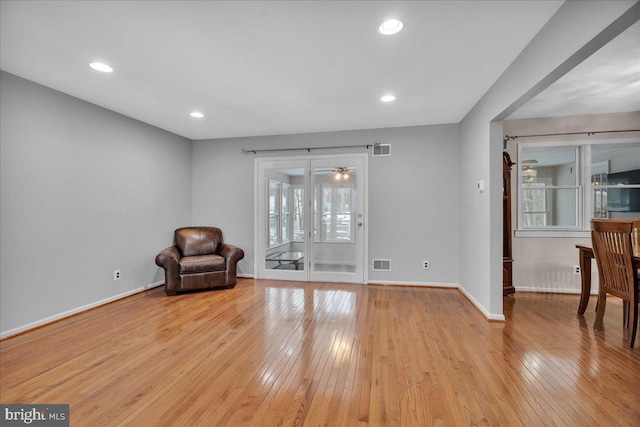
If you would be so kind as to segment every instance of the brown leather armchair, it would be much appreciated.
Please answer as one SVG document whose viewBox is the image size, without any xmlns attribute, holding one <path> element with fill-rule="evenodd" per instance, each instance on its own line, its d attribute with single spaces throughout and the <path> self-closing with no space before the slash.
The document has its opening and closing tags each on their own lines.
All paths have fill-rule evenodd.
<svg viewBox="0 0 640 427">
<path fill-rule="evenodd" d="M 224 243 L 221 230 L 214 227 L 184 227 L 174 231 L 174 245 L 163 250 L 155 259 L 156 264 L 165 269 L 165 289 L 167 295 L 174 295 L 178 292 L 182 291 L 215 288 L 233 288 L 236 283 L 236 269 L 238 261 L 244 258 L 244 250 Z"/>
</svg>

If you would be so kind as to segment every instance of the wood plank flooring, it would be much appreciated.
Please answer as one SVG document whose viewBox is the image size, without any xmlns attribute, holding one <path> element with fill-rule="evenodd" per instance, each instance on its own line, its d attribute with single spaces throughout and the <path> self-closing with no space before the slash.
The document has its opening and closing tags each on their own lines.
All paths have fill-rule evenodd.
<svg viewBox="0 0 640 427">
<path fill-rule="evenodd" d="M 593 331 L 595 300 L 582 318 L 576 314 L 579 296 L 520 293 L 504 300 L 507 323 L 487 322 L 457 290 L 292 282 L 240 279 L 236 288 L 166 297 L 161 287 L 0 342 L 0 402 L 5 403 L 69 403 L 71 425 L 78 426 L 389 426 L 640 426 L 640 348 L 628 350 L 622 328 L 622 303 L 614 297 L 607 304 L 604 331 Z"/>
</svg>

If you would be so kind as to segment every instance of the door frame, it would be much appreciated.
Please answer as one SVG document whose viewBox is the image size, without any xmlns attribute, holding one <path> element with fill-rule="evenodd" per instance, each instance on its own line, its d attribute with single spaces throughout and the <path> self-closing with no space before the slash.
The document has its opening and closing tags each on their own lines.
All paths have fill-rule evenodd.
<svg viewBox="0 0 640 427">
<path fill-rule="evenodd" d="M 341 162 L 354 158 L 362 159 L 363 169 L 357 180 L 362 181 L 363 202 L 362 253 L 362 258 L 358 261 L 362 263 L 362 282 L 353 282 L 368 284 L 368 265 L 369 229 L 368 225 L 369 211 L 369 177 L 368 173 L 369 153 L 360 153 L 296 156 L 270 157 L 254 158 L 254 279 L 265 279 L 271 277 L 265 277 L 262 264 L 263 260 L 259 255 L 264 253 L 265 236 L 260 233 L 264 228 L 261 216 L 265 209 L 261 204 L 265 196 L 260 194 L 261 183 L 260 168 L 261 163 L 285 161 L 286 162 L 307 161 L 306 174 L 309 175 L 311 160 L 319 159 L 328 160 L 334 159 Z M 285 278 L 278 278 L 275 280 L 287 280 L 310 281 L 309 255 L 305 253 L 304 274 L 295 274 L 295 277 Z M 308 212 L 305 216 L 305 232 L 310 230 L 310 218 Z M 309 248 L 310 243 L 304 243 Z M 312 195 L 306 195 L 307 199 Z"/>
</svg>

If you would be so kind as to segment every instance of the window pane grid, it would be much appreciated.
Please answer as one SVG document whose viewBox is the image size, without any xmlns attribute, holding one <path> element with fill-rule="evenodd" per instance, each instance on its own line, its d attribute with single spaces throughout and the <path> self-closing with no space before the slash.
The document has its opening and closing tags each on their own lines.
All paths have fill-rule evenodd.
<svg viewBox="0 0 640 427">
<path fill-rule="evenodd" d="M 602 144 L 580 143 L 571 143 L 563 145 L 550 143 L 524 143 L 518 145 L 518 179 L 519 189 L 518 218 L 519 230 L 544 231 L 589 231 L 591 218 L 632 219 L 640 219 L 640 144 L 637 140 Z"/>
</svg>

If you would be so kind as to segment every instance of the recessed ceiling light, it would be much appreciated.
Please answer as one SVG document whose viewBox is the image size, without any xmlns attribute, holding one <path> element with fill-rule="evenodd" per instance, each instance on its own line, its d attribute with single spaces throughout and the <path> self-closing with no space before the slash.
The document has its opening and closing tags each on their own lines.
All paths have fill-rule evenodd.
<svg viewBox="0 0 640 427">
<path fill-rule="evenodd" d="M 380 98 L 380 100 L 383 102 L 391 102 L 395 100 L 397 98 L 393 95 L 385 95 Z"/>
<path fill-rule="evenodd" d="M 400 20 L 394 19 L 389 19 L 381 24 L 378 29 L 378 32 L 384 35 L 390 35 L 395 34 L 402 30 L 404 24 Z"/>
<path fill-rule="evenodd" d="M 196 111 L 197 112 L 194 112 L 190 113 L 190 116 L 196 118 L 203 118 L 204 116 L 204 114 Z"/>
<path fill-rule="evenodd" d="M 113 68 L 106 64 L 97 62 L 94 62 L 89 64 L 91 68 L 98 71 L 108 73 L 113 72 Z"/>
</svg>

